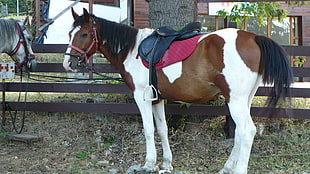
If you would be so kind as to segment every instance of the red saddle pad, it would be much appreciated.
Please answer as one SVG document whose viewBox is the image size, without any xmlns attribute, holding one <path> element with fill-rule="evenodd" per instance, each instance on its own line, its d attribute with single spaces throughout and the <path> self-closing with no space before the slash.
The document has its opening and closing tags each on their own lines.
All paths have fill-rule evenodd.
<svg viewBox="0 0 310 174">
<path fill-rule="evenodd" d="M 196 47 L 199 39 L 199 38 L 204 35 L 197 35 L 197 36 L 184 40 L 178 41 L 174 41 L 169 47 L 162 58 L 161 58 L 160 62 L 156 63 L 156 70 L 159 70 L 167 66 L 177 62 L 180 61 L 181 61 L 187 58 L 192 54 Z M 143 65 L 148 68 L 149 68 L 149 64 L 147 62 L 143 61 Z"/>
</svg>

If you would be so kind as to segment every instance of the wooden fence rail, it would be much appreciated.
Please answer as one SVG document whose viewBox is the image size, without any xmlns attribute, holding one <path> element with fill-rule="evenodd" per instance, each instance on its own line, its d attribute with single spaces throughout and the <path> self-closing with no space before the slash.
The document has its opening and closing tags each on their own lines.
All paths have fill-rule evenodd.
<svg viewBox="0 0 310 174">
<path fill-rule="evenodd" d="M 5 103 L 9 106 L 5 109 L 18 110 L 22 110 L 42 112 L 96 112 L 105 113 L 128 114 L 139 114 L 138 108 L 135 104 L 113 103 L 66 103 L 44 102 L 29 102 L 21 103 L 10 101 Z M 104 93 L 127 94 L 130 92 L 127 86 L 123 84 L 106 84 L 66 83 L 19 83 L 9 82 L 0 87 L 1 91 L 4 89 L 8 92 L 17 92 L 21 91 L 36 92 L 63 93 Z M 226 106 L 194 105 L 193 105 L 188 108 L 180 108 L 180 104 L 166 104 L 166 113 L 173 115 L 229 115 L 229 112 Z M 278 118 L 289 118 L 310 119 L 310 109 L 280 108 L 252 107 L 251 112 L 253 116 L 264 117 L 272 116 Z M 54 44 L 52 45 L 33 45 L 34 52 L 39 53 L 64 53 L 67 45 Z M 46 72 L 65 73 L 61 63 L 39 63 L 36 72 Z M 300 56 L 310 55 L 310 47 L 301 47 L 283 46 L 289 55 Z M 304 88 L 292 88 L 292 97 L 310 98 L 310 87 Z M 109 64 L 94 64 L 94 69 L 101 73 L 117 73 L 118 71 Z M 293 68 L 294 76 L 297 77 L 310 77 L 310 68 Z M 270 89 L 269 87 L 260 87 L 255 96 L 268 96 Z M 2 108 L 2 102 L 0 108 Z"/>
</svg>

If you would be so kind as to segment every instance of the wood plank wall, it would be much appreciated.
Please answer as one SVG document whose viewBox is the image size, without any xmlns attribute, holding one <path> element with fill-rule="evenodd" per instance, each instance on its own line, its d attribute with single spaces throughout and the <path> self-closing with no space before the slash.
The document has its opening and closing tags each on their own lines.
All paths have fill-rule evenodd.
<svg viewBox="0 0 310 174">
<path fill-rule="evenodd" d="M 94 4 L 98 4 L 110 6 L 114 6 L 119 7 L 120 5 L 119 0 L 94 0 Z M 81 2 L 89 3 L 88 2 L 90 1 L 88 0 L 81 0 Z M 72 0 L 70 1 L 74 1 L 76 0 Z"/>
<path fill-rule="evenodd" d="M 302 29 L 303 41 L 303 45 L 306 46 L 310 45 L 310 29 L 309 31 L 310 25 L 310 16 L 303 16 L 302 19 Z"/>
<path fill-rule="evenodd" d="M 134 21 L 134 27 L 137 28 L 145 28 L 149 27 L 149 7 L 148 3 L 144 0 L 134 0 L 134 12 L 133 17 Z"/>
<path fill-rule="evenodd" d="M 310 5 L 306 5 L 301 7 L 288 7 L 288 5 L 283 2 L 282 1 L 283 7 L 283 8 L 289 11 L 289 16 L 302 16 L 303 30 L 302 29 L 303 35 L 303 45 L 310 45 L 310 30 L 308 30 L 310 27 Z M 149 21 L 148 14 L 149 16 L 148 3 L 144 0 L 134 0 L 134 26 L 137 28 L 143 28 L 148 27 L 149 23 Z M 203 3 L 199 0 L 198 5 L 198 13 L 202 13 L 205 14 L 208 12 L 205 10 L 201 10 L 203 9 L 207 9 L 208 7 L 207 3 Z"/>
</svg>

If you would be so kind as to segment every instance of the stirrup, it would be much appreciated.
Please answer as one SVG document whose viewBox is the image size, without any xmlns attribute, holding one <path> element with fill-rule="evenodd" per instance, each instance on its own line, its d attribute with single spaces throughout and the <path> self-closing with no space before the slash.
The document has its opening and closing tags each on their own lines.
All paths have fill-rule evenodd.
<svg viewBox="0 0 310 174">
<path fill-rule="evenodd" d="M 151 84 L 151 85 L 146 86 L 144 90 L 143 97 L 144 101 L 154 101 L 158 100 L 158 92 L 156 88 Z M 146 98 L 146 95 L 149 90 L 152 90 L 150 91 L 154 94 L 155 92 L 155 96 L 150 98 Z"/>
</svg>

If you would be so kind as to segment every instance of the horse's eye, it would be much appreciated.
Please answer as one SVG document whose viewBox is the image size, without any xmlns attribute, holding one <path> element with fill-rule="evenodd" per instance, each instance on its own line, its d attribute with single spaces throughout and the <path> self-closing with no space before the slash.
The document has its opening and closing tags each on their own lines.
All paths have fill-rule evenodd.
<svg viewBox="0 0 310 174">
<path fill-rule="evenodd" d="M 84 38 L 88 36 L 88 33 L 84 33 L 80 36 Z"/>
<path fill-rule="evenodd" d="M 27 37 L 27 39 L 30 43 L 31 42 L 33 41 L 32 37 Z"/>
</svg>

